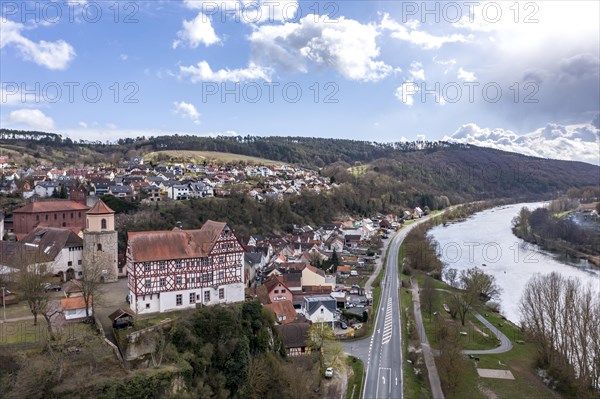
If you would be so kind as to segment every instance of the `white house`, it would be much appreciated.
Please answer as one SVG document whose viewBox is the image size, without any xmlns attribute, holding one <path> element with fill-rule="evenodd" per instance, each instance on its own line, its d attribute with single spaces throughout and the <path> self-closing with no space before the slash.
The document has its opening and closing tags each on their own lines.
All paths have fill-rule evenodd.
<svg viewBox="0 0 600 399">
<path fill-rule="evenodd" d="M 189 199 L 190 191 L 190 189 L 188 185 L 177 184 L 170 187 L 169 187 L 167 192 L 170 199 L 177 200 L 185 200 Z"/>
<path fill-rule="evenodd" d="M 27 249 L 39 251 L 49 269 L 55 275 L 59 276 L 62 281 L 66 281 L 82 277 L 83 239 L 68 228 L 42 227 L 38 227 L 18 242 Z"/>
<path fill-rule="evenodd" d="M 83 296 L 78 296 L 76 297 L 62 298 L 60 302 L 60 306 L 66 320 L 72 320 L 81 319 L 86 317 L 86 307 L 85 302 Z M 91 317 L 93 313 L 92 308 L 92 297 L 90 296 L 88 307 L 88 312 Z"/>
<path fill-rule="evenodd" d="M 198 230 L 184 230 L 137 232 L 128 232 L 127 263 L 129 297 L 131 309 L 138 314 L 169 311 L 195 307 L 199 305 L 211 305 L 244 301 L 244 250 L 238 239 L 230 228 L 223 222 L 208 221 Z"/>
<path fill-rule="evenodd" d="M 314 323 L 328 323 L 333 327 L 336 316 L 336 299 L 329 295 L 316 295 L 314 296 L 306 296 L 302 305 L 301 311 L 307 319 Z"/>
<path fill-rule="evenodd" d="M 60 190 L 59 184 L 56 182 L 41 182 L 37 184 L 36 184 L 34 188 L 34 193 L 41 197 L 51 197 L 55 190 Z"/>
</svg>

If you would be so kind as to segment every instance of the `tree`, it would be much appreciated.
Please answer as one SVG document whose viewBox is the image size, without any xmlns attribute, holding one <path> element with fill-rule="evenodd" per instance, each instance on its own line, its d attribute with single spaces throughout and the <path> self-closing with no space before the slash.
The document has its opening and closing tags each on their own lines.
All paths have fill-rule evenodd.
<svg viewBox="0 0 600 399">
<path fill-rule="evenodd" d="M 451 286 L 455 288 L 459 287 L 458 286 L 458 270 L 454 268 L 449 268 L 444 270 L 444 280 Z"/>
<path fill-rule="evenodd" d="M 322 349 L 324 345 L 327 340 L 332 340 L 335 338 L 335 334 L 333 330 L 327 323 L 321 322 L 316 322 L 311 325 L 308 331 L 308 335 L 307 344 L 308 348 L 313 352 L 318 352 L 319 354 L 320 366 L 323 367 L 323 356 Z"/>
<path fill-rule="evenodd" d="M 473 295 L 478 296 L 486 301 L 498 298 L 502 291 L 502 289 L 497 285 L 495 276 L 487 274 L 477 267 L 476 267 L 461 271 L 460 276 L 460 281 L 464 290 L 471 291 Z"/>
<path fill-rule="evenodd" d="M 437 292 L 435 289 L 433 279 L 430 277 L 426 278 L 423 286 L 421 289 L 421 299 L 424 305 L 425 309 L 428 313 L 430 318 L 431 318 L 433 312 L 433 308 L 435 304 L 437 297 Z"/>
<path fill-rule="evenodd" d="M 37 319 L 39 315 L 43 316 L 47 323 L 47 329 L 51 338 L 54 338 L 52 327 L 51 318 L 60 311 L 57 306 L 50 306 L 50 294 L 46 289 L 46 285 L 50 280 L 52 275 L 47 269 L 45 262 L 47 257 L 43 252 L 37 249 L 29 249 L 23 246 L 19 250 L 16 255 L 16 259 L 14 264 L 18 270 L 16 278 L 19 291 L 25 301 L 26 301 L 31 312 L 34 317 L 34 325 L 37 325 Z"/>
<path fill-rule="evenodd" d="M 463 326 L 465 325 L 466 317 L 468 313 L 470 308 L 475 301 L 476 297 L 472 291 L 467 291 L 463 290 L 463 291 L 451 293 L 448 305 L 450 312 L 451 317 L 454 318 L 459 317 Z"/>
</svg>

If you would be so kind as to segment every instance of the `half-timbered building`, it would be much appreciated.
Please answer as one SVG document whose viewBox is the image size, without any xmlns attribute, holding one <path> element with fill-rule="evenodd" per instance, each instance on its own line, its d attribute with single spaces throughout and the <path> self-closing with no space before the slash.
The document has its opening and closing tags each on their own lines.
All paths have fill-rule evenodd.
<svg viewBox="0 0 600 399">
<path fill-rule="evenodd" d="M 207 221 L 200 230 L 184 230 L 137 232 L 128 232 L 127 263 L 129 297 L 131 309 L 138 314 L 169 311 L 199 306 L 238 302 L 244 301 L 244 250 L 235 234 L 224 222 Z"/>
</svg>

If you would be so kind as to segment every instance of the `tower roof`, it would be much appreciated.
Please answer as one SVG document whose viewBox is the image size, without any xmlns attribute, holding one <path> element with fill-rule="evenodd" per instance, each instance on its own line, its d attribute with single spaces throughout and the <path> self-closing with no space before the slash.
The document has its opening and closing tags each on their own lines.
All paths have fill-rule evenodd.
<svg viewBox="0 0 600 399">
<path fill-rule="evenodd" d="M 94 206 L 86 213 L 89 215 L 115 214 L 113 213 L 116 213 L 101 200 L 99 199 Z"/>
</svg>

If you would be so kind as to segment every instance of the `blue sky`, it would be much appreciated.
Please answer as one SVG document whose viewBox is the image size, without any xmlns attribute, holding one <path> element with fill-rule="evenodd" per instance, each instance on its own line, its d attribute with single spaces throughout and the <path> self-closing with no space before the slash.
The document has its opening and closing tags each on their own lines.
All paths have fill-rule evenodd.
<svg viewBox="0 0 600 399">
<path fill-rule="evenodd" d="M 598 163 L 599 61 L 599 4 L 595 1 L 571 2 L 479 2 L 323 1 L 134 1 L 62 1 L 1 1 L 1 127 L 53 131 L 75 139 L 112 140 L 120 137 L 169 133 L 314 136 L 387 141 L 447 138 L 537 155 Z"/>
</svg>

